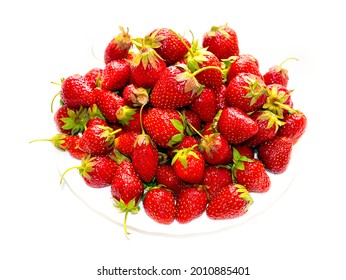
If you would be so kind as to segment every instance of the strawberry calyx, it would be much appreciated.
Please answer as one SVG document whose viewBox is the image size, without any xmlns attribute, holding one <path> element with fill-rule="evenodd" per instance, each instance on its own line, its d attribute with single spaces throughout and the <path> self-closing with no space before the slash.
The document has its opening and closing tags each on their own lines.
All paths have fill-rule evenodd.
<svg viewBox="0 0 346 280">
<path fill-rule="evenodd" d="M 44 138 L 32 140 L 29 143 L 45 141 L 51 142 L 54 146 L 60 150 L 64 151 L 70 147 L 66 146 L 66 138 L 68 135 L 60 133 L 59 133 L 57 134 L 51 138 Z"/>
<path fill-rule="evenodd" d="M 129 62 L 135 67 L 138 67 L 141 63 L 143 67 L 145 70 L 148 66 L 150 64 L 152 68 L 157 69 L 158 69 L 157 63 L 158 59 L 163 61 L 162 57 L 151 47 L 147 45 L 146 44 L 144 39 L 143 38 L 139 38 L 134 40 L 133 41 L 135 45 L 139 50 L 140 51 L 136 54 L 134 56 Z"/>
<path fill-rule="evenodd" d="M 82 159 L 81 161 L 81 165 L 79 166 L 73 166 L 65 170 L 61 176 L 60 180 L 60 184 L 62 184 L 64 178 L 67 172 L 74 169 L 78 169 L 79 172 L 81 176 L 85 178 L 90 179 L 89 173 L 93 171 L 96 164 L 95 159 L 95 157 L 91 157 L 91 155 L 88 155 L 88 156 Z"/>
<path fill-rule="evenodd" d="M 139 88 L 134 89 L 130 96 L 130 100 L 133 102 L 133 106 L 135 107 L 139 107 L 145 105 L 149 102 L 149 89 L 146 89 L 142 87 L 137 87 Z"/>
<path fill-rule="evenodd" d="M 268 123 L 266 129 L 270 129 L 274 124 L 275 126 L 275 132 L 277 132 L 280 126 L 284 125 L 285 123 L 283 120 L 282 122 L 283 116 L 277 115 L 271 111 L 267 110 L 260 110 L 262 111 L 257 111 L 261 113 L 257 118 L 257 120 L 261 120 L 269 122 Z"/>
<path fill-rule="evenodd" d="M 107 120 L 106 119 L 102 113 L 101 111 L 96 104 L 93 104 L 92 106 L 87 109 L 88 116 L 88 120 L 95 118 L 99 118 L 103 120 Z"/>
<path fill-rule="evenodd" d="M 64 125 L 61 127 L 66 130 L 71 130 L 71 134 L 74 135 L 81 133 L 85 130 L 86 125 L 90 118 L 88 113 L 88 109 L 82 106 L 76 111 L 68 108 L 67 111 L 68 117 L 64 118 L 60 118 L 62 119 L 60 120 L 64 122 Z"/>
<path fill-rule="evenodd" d="M 172 119 L 170 120 L 175 129 L 178 130 L 179 133 L 176 134 L 172 136 L 171 140 L 168 142 L 168 146 L 172 147 L 173 146 L 181 142 L 185 134 L 184 135 L 185 127 L 185 122 L 183 118 L 183 122 L 179 121 L 180 120 Z"/>
<path fill-rule="evenodd" d="M 135 115 L 137 111 L 137 109 L 135 108 L 133 108 L 127 105 L 123 106 L 121 106 L 116 112 L 116 117 L 120 124 L 125 125 L 129 125 L 129 121 L 134 119 L 133 115 Z"/>
<path fill-rule="evenodd" d="M 207 34 L 208 35 L 212 37 L 215 37 L 217 33 L 220 33 L 227 38 L 230 38 L 229 32 L 228 34 L 225 30 L 228 26 L 227 24 L 223 24 L 225 25 L 217 26 L 212 26 L 210 30 Z"/>
<path fill-rule="evenodd" d="M 106 145 L 108 146 L 112 146 L 114 144 L 115 136 L 118 133 L 122 130 L 121 128 L 114 130 L 110 127 L 101 125 L 97 125 L 97 127 L 105 131 L 101 134 L 101 138 L 105 138 Z"/>
<path fill-rule="evenodd" d="M 244 162 L 253 162 L 253 160 L 245 156 L 240 154 L 237 149 L 233 147 L 233 164 L 231 168 L 232 171 L 232 175 L 235 179 L 236 177 L 236 171 L 239 170 L 243 170 L 245 169 Z"/>
<path fill-rule="evenodd" d="M 125 50 L 132 46 L 131 36 L 129 34 L 129 28 L 126 29 L 126 32 L 124 28 L 125 27 L 119 26 L 120 31 L 122 32 L 113 38 L 114 41 L 117 45 L 120 50 Z"/>
<path fill-rule="evenodd" d="M 171 165 L 173 165 L 179 158 L 179 160 L 185 169 L 188 167 L 187 164 L 187 158 L 188 156 L 192 156 L 197 159 L 200 159 L 198 155 L 193 151 L 197 144 L 194 145 L 190 147 L 178 150 L 178 149 L 173 150 L 174 153 L 176 153 L 172 160 Z"/>
<path fill-rule="evenodd" d="M 245 187 L 245 186 L 238 184 L 233 185 L 235 186 L 237 190 L 236 191 L 239 195 L 239 197 L 243 199 L 248 202 L 248 203 L 245 209 L 247 211 L 249 208 L 253 203 L 254 202 L 252 197 Z"/>
<path fill-rule="evenodd" d="M 128 235 L 130 234 L 127 229 L 127 221 L 128 213 L 136 214 L 139 212 L 140 208 L 136 200 L 136 198 L 134 198 L 127 203 L 126 203 L 121 199 L 118 201 L 117 199 L 113 198 L 114 202 L 113 204 L 115 208 L 116 208 L 121 212 L 125 212 L 124 220 L 123 224 L 123 228 L 126 235 Z"/>
<path fill-rule="evenodd" d="M 244 86 L 242 87 L 248 91 L 248 93 L 243 97 L 246 98 L 251 98 L 250 105 L 251 106 L 255 104 L 258 98 L 264 94 L 264 95 L 268 95 L 268 90 L 266 86 L 260 84 L 258 79 L 253 75 L 248 76 L 250 77 L 246 77 L 246 81 L 248 84 L 248 86 Z"/>
<path fill-rule="evenodd" d="M 274 86 L 270 89 L 268 89 L 268 96 L 266 102 L 263 106 L 264 107 L 261 108 L 266 109 L 283 118 L 284 114 L 284 110 L 285 110 L 292 114 L 296 112 L 298 110 L 293 109 L 288 105 L 284 103 L 289 99 L 289 94 L 283 91 L 278 91 L 277 87 L 275 86 Z M 292 92 L 291 90 L 290 93 Z"/>
</svg>

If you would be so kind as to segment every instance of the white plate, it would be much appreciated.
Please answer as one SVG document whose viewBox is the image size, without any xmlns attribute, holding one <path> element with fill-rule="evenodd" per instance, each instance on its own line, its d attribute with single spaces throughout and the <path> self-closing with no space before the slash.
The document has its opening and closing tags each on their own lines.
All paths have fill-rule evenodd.
<svg viewBox="0 0 346 280">
<path fill-rule="evenodd" d="M 241 217 L 233 219 L 216 221 L 208 218 L 205 213 L 200 217 L 187 224 L 180 224 L 176 221 L 169 225 L 162 225 L 149 218 L 142 207 L 138 214 L 133 214 L 129 213 L 127 220 L 127 228 L 129 232 L 137 232 L 149 235 L 156 235 L 174 237 L 183 237 L 208 234 L 230 229 L 230 228 L 241 225 L 262 213 L 275 203 L 288 189 L 294 179 L 297 169 L 297 157 L 296 145 L 293 150 L 292 158 L 289 167 L 284 173 L 279 175 L 269 174 L 271 181 L 271 187 L 269 191 L 265 193 L 251 193 L 254 203 L 250 207 L 247 213 Z M 96 213 L 108 221 L 113 223 L 119 227 L 123 227 L 124 213 L 119 212 L 113 205 L 113 201 L 109 187 L 99 189 L 88 187 L 80 175 L 77 170 L 72 170 L 64 176 L 63 185 L 74 194 L 75 197 L 92 211 Z M 60 175 L 68 168 L 72 166 L 79 165 L 80 162 L 70 157 L 69 154 L 57 151 L 57 165 Z"/>
</svg>

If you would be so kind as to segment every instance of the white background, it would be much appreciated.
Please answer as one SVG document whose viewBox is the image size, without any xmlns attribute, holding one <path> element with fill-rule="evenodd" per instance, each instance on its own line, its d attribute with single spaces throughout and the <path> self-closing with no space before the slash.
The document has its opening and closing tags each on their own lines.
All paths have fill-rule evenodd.
<svg viewBox="0 0 346 280">
<path fill-rule="evenodd" d="M 99 267 L 147 268 L 154 265 L 158 268 L 177 268 L 189 270 L 191 266 L 249 266 L 251 276 L 235 277 L 229 279 L 334 279 L 344 279 L 345 241 L 345 142 L 341 135 L 345 128 L 343 108 L 345 103 L 344 69 L 345 61 L 344 16 L 340 1 L 217 1 L 168 1 L 7 1 L 0 9 L 1 42 L 0 47 L 1 87 L 1 173 L 0 202 L 1 228 L 0 233 L 1 279 L 132 279 L 118 276 L 107 277 L 97 276 L 96 272 Z M 49 143 L 27 144 L 32 139 L 54 136 L 55 129 L 50 110 L 50 101 L 60 88 L 49 83 L 75 73 L 83 74 L 100 63 L 91 52 L 92 46 L 97 57 L 101 46 L 118 32 L 118 25 L 130 28 L 130 33 L 139 38 L 157 27 L 170 27 L 181 33 L 192 30 L 198 38 L 213 25 L 227 23 L 237 31 L 241 52 L 251 54 L 259 59 L 262 72 L 289 56 L 297 57 L 300 61 L 287 64 L 291 78 L 290 84 L 294 89 L 294 104 L 307 115 L 309 123 L 306 133 L 299 144 L 299 167 L 294 181 L 286 194 L 266 212 L 245 224 L 217 234 L 187 238 L 169 238 L 133 233 L 128 241 L 124 236 L 122 229 L 92 212 L 82 204 L 66 189 L 61 188 L 55 160 L 55 151 Z M 189 279 L 194 277 L 186 275 L 175 279 Z M 143 277 L 135 279 L 165 279 L 152 277 Z"/>
</svg>

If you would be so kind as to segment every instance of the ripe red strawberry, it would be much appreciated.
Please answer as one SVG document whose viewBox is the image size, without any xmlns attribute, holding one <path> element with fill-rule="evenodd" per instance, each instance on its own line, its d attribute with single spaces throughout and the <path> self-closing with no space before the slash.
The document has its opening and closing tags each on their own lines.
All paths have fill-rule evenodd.
<svg viewBox="0 0 346 280">
<path fill-rule="evenodd" d="M 86 79 L 82 76 L 78 74 L 73 74 L 75 75 L 70 76 L 63 80 L 61 87 L 60 97 L 64 103 L 68 108 L 73 109 L 78 109 L 82 106 L 83 107 L 89 107 L 93 105 L 96 101 L 95 95 L 93 93 L 92 89 L 89 85 Z"/>
<path fill-rule="evenodd" d="M 202 43 L 203 47 L 208 49 L 208 51 L 214 53 L 219 60 L 226 59 L 230 57 L 239 55 L 238 38 L 236 32 L 232 29 L 226 24 L 219 26 L 212 26 L 211 30 L 203 35 L 203 39 Z"/>
<path fill-rule="evenodd" d="M 232 151 L 226 139 L 219 133 L 214 133 L 212 134 L 206 135 L 201 138 L 198 148 L 205 160 L 208 164 L 219 165 L 225 165 L 230 163 L 232 159 Z"/>
<path fill-rule="evenodd" d="M 93 68 L 87 72 L 84 76 L 85 79 L 87 83 L 90 87 L 92 89 L 93 89 L 100 85 L 98 84 L 100 83 L 103 71 L 103 69 L 99 68 Z"/>
<path fill-rule="evenodd" d="M 226 186 L 211 199 L 206 209 L 206 213 L 209 218 L 216 220 L 220 220 L 236 218 L 241 216 L 245 214 L 248 210 L 253 201 L 251 196 L 248 192 L 244 186 L 237 184 L 231 184 Z"/>
<path fill-rule="evenodd" d="M 161 165 L 159 165 L 156 174 L 156 180 L 157 184 L 163 185 L 167 188 L 173 191 L 175 195 L 179 195 L 179 194 L 184 187 L 186 187 L 186 183 L 180 180 L 180 179 L 175 173 L 171 165 L 165 164 Z"/>
<path fill-rule="evenodd" d="M 143 207 L 147 215 L 155 221 L 162 224 L 171 224 L 175 219 L 176 212 L 175 199 L 174 194 L 169 190 L 163 187 L 154 187 L 149 189 L 145 195 L 143 201 Z"/>
<path fill-rule="evenodd" d="M 254 75 L 250 73 L 239 73 L 230 81 L 228 86 L 226 90 L 226 98 L 229 105 L 233 107 L 238 107 L 243 111 L 247 113 L 251 112 L 256 111 L 262 108 L 267 99 L 267 89 L 261 77 Z"/>
<path fill-rule="evenodd" d="M 284 123 L 278 116 L 271 112 L 267 110 L 262 110 L 264 111 L 257 111 L 250 115 L 250 116 L 253 120 L 257 122 L 259 128 L 257 133 L 249 139 L 244 142 L 244 144 L 252 147 L 258 146 L 260 144 L 270 140 L 274 138 L 276 135 L 279 129 L 279 127 L 283 125 Z"/>
<path fill-rule="evenodd" d="M 96 117 L 92 118 L 87 122 L 86 127 L 87 128 L 94 126 L 107 126 L 108 124 L 106 120 Z"/>
<path fill-rule="evenodd" d="M 177 110 L 156 108 L 152 108 L 148 110 L 147 114 L 143 116 L 143 125 L 146 132 L 157 145 L 163 148 L 168 148 L 180 143 L 184 136 L 184 127 L 183 122 L 181 116 Z"/>
<path fill-rule="evenodd" d="M 212 165 L 209 165 L 205 167 L 204 177 L 202 183 L 200 184 L 207 186 L 207 191 L 209 195 L 210 199 L 211 199 L 224 187 L 233 183 L 232 174 L 229 169 L 225 167 Z"/>
<path fill-rule="evenodd" d="M 223 109 L 221 113 L 220 117 L 217 123 L 217 128 L 219 131 L 226 139 L 229 144 L 239 144 L 243 142 L 251 137 L 257 133 L 258 129 L 258 124 L 253 120 L 249 116 L 239 109 L 234 107 L 228 107 Z"/>
<path fill-rule="evenodd" d="M 87 157 L 89 154 L 83 151 L 79 148 L 80 136 L 76 135 L 74 135 L 72 139 L 71 138 L 72 144 L 67 148 L 67 152 L 71 155 L 70 156 L 76 159 L 82 160 L 82 159 Z"/>
<path fill-rule="evenodd" d="M 101 88 L 104 90 L 109 91 L 113 91 L 122 90 L 128 83 L 130 76 L 130 64 L 124 59 L 120 59 L 118 60 L 113 60 L 107 64 L 106 65 L 102 73 L 101 82 Z"/>
<path fill-rule="evenodd" d="M 304 133 L 306 129 L 307 123 L 307 119 L 304 113 L 300 111 L 296 111 L 295 113 L 290 114 L 286 114 L 283 119 L 284 125 L 280 126 L 280 127 L 277 134 L 279 136 L 284 136 L 290 138 L 293 142 L 294 144 L 298 142 L 298 141 Z"/>
<path fill-rule="evenodd" d="M 134 148 L 131 157 L 133 166 L 136 172 L 139 176 L 144 182 L 149 182 L 153 180 L 156 174 L 157 168 L 158 168 L 159 156 L 156 146 L 148 135 L 142 133 L 142 134 L 138 135 L 134 144 Z"/>
<path fill-rule="evenodd" d="M 168 66 L 163 72 L 161 76 L 156 83 L 150 95 L 150 101 L 152 105 L 158 108 L 176 109 L 191 104 L 191 103 L 200 90 L 201 88 L 197 81 L 194 77 L 190 76 L 190 74 L 187 70 L 177 66 Z"/>
<path fill-rule="evenodd" d="M 130 107 L 140 107 L 143 105 L 147 104 L 149 100 L 149 94 L 148 89 L 143 88 L 138 86 L 134 84 L 128 84 L 124 89 L 122 93 L 122 95 L 126 104 Z"/>
<path fill-rule="evenodd" d="M 190 43 L 186 39 L 180 35 L 178 35 L 170 29 L 166 28 L 159 28 L 151 32 L 145 39 L 148 44 L 162 57 L 165 62 L 167 66 L 173 65 L 180 60 L 187 54 L 188 50 L 186 46 L 190 47 Z"/>
<path fill-rule="evenodd" d="M 177 199 L 176 206 L 176 219 L 179 223 L 183 224 L 188 223 L 196 219 L 201 216 L 204 212 L 206 208 L 208 201 L 208 197 L 206 192 L 203 186 L 191 186 L 183 189 L 180 193 Z"/>
<path fill-rule="evenodd" d="M 125 31 L 125 29 L 124 28 L 120 26 L 119 28 L 121 32 L 116 36 L 108 43 L 104 53 L 104 61 L 106 64 L 114 60 L 122 59 L 126 58 L 131 47 L 132 46 L 131 37 L 129 34 L 129 30 Z"/>
<path fill-rule="evenodd" d="M 236 183 L 242 185 L 250 192 L 256 192 L 260 193 L 267 192 L 269 189 L 271 184 L 270 179 L 266 171 L 262 162 L 257 159 L 251 159 L 241 155 L 236 149 L 233 149 L 233 153 L 234 165 L 232 166 L 232 170 Z"/>
<path fill-rule="evenodd" d="M 288 167 L 291 157 L 292 150 L 293 146 L 293 141 L 289 138 L 281 136 L 278 136 L 273 139 L 262 144 L 258 148 L 258 157 L 262 162 L 267 170 L 272 171 L 270 172 L 279 174 L 284 172 Z"/>
<path fill-rule="evenodd" d="M 77 110 L 78 109 L 69 109 L 67 105 L 61 105 L 54 114 L 54 121 L 56 125 L 58 132 L 65 134 L 70 134 L 74 135 L 84 131 L 85 126 L 89 118 L 87 111 L 87 108 L 81 107 Z"/>
<path fill-rule="evenodd" d="M 282 86 L 287 87 L 289 79 L 288 72 L 289 71 L 281 66 L 286 62 L 286 61 L 294 59 L 297 60 L 296 58 L 289 58 L 287 59 L 286 59 L 281 63 L 272 67 L 270 67 L 268 71 L 263 75 L 264 83 L 265 81 L 266 85 L 277 84 L 284 85 Z"/>
<path fill-rule="evenodd" d="M 236 76 L 240 73 L 250 73 L 257 76 L 262 77 L 259 67 L 259 64 L 257 59 L 253 56 L 249 54 L 240 54 L 239 56 L 231 57 L 230 60 L 231 65 L 230 66 L 228 70 L 227 77 L 227 81 L 228 83 Z"/>
<path fill-rule="evenodd" d="M 198 115 L 198 116 L 202 121 L 207 122 L 212 121 L 217 112 L 217 104 L 216 93 L 212 90 L 208 88 L 204 88 L 200 94 L 193 101 L 190 105 L 189 108 Z"/>
<path fill-rule="evenodd" d="M 94 91 L 96 95 L 97 99 L 96 102 L 99 109 L 108 122 L 115 123 L 119 122 L 118 121 L 117 114 L 118 109 L 125 105 L 125 102 L 123 98 L 115 93 L 109 90 L 105 90 L 100 88 L 95 88 Z"/>
<path fill-rule="evenodd" d="M 118 166 L 115 161 L 106 156 L 98 156 L 92 157 L 90 155 L 82 159 L 80 166 L 74 166 L 68 169 L 62 174 L 60 184 L 66 174 L 66 173 L 73 169 L 78 169 L 80 174 L 87 185 L 94 188 L 100 188 L 109 186 L 112 182 L 117 170 Z"/>
<path fill-rule="evenodd" d="M 137 132 L 129 131 L 130 132 L 125 132 L 116 137 L 114 143 L 114 148 L 118 150 L 119 152 L 128 157 L 131 157 L 134 147 L 135 142 L 138 135 L 138 133 Z"/>
<path fill-rule="evenodd" d="M 205 161 L 202 154 L 194 149 L 195 147 L 193 146 L 189 148 L 185 148 L 178 150 L 176 150 L 176 154 L 172 160 L 172 166 L 174 171 L 178 177 L 182 180 L 187 183 L 194 184 L 198 184 L 203 180 L 205 164 Z"/>
<path fill-rule="evenodd" d="M 89 154 L 94 155 L 105 155 L 112 149 L 114 144 L 115 134 L 120 131 L 114 130 L 107 126 L 95 125 L 87 128 L 82 135 L 79 144 L 79 148 L 83 151 Z"/>
<path fill-rule="evenodd" d="M 138 204 L 142 196 L 144 191 L 144 187 L 142 182 L 136 173 L 133 166 L 131 162 L 127 161 L 122 161 L 119 165 L 115 173 L 111 186 L 111 193 L 114 200 L 114 206 L 120 210 L 121 212 L 125 212 L 124 225 L 124 230 L 126 234 L 129 234 L 126 225 L 127 221 L 127 217 L 129 212 L 134 214 L 138 212 L 139 208 Z"/>
<path fill-rule="evenodd" d="M 131 81 L 139 87 L 147 88 L 148 89 L 152 89 L 163 72 L 166 68 L 166 64 L 162 59 L 152 48 L 148 47 L 144 47 L 140 49 L 139 54 L 136 54 L 130 62 L 130 67 Z"/>
</svg>

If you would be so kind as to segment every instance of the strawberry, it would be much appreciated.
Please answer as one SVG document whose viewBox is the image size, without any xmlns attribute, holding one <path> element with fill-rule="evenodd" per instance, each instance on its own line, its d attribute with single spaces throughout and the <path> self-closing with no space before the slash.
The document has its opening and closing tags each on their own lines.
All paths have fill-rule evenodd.
<svg viewBox="0 0 346 280">
<path fill-rule="evenodd" d="M 80 174 L 87 185 L 94 188 L 100 188 L 109 186 L 112 182 L 117 170 L 118 166 L 115 161 L 106 156 L 92 156 L 88 155 L 88 156 L 82 159 L 80 166 L 74 166 L 68 169 L 62 174 L 61 178 L 60 183 L 62 183 L 63 179 L 67 172 L 73 169 L 78 169 Z"/>
<path fill-rule="evenodd" d="M 104 155 L 108 153 L 112 149 L 114 144 L 115 134 L 119 132 L 118 130 L 114 130 L 107 126 L 95 125 L 87 128 L 82 135 L 79 144 L 79 148 L 83 151 L 89 154 L 94 155 Z"/>
<path fill-rule="evenodd" d="M 271 171 L 273 173 L 279 174 L 284 172 L 288 167 L 290 161 L 292 150 L 293 145 L 293 141 L 289 138 L 281 136 L 278 136 L 273 139 L 262 144 L 258 148 L 258 157 L 262 162 L 267 170 Z"/>
<path fill-rule="evenodd" d="M 232 107 L 237 107 L 246 113 L 256 111 L 262 108 L 267 99 L 267 89 L 261 77 L 254 75 L 250 73 L 239 73 L 230 81 L 228 86 L 226 90 L 226 97 L 228 104 Z"/>
<path fill-rule="evenodd" d="M 233 154 L 234 164 L 232 170 L 236 183 L 242 185 L 250 192 L 256 192 L 260 193 L 267 192 L 269 189 L 271 184 L 270 179 L 263 166 L 262 162 L 257 159 L 251 159 L 241 155 L 239 153 L 236 149 L 233 149 Z"/>
<path fill-rule="evenodd" d="M 81 160 L 84 158 L 86 158 L 89 154 L 83 151 L 79 148 L 80 136 L 76 135 L 75 135 L 71 137 L 73 139 L 70 139 L 72 143 L 67 149 L 66 149 L 69 154 L 71 157 L 76 159 Z"/>
<path fill-rule="evenodd" d="M 182 65 L 178 66 L 170 66 L 165 69 L 162 74 L 160 78 L 155 85 L 150 95 L 150 100 L 153 106 L 159 108 L 176 109 L 191 104 L 196 95 L 200 91 L 201 87 L 197 81 L 188 71 L 188 69 L 180 67 Z"/>
<path fill-rule="evenodd" d="M 175 219 L 176 212 L 175 199 L 174 194 L 169 190 L 163 187 L 153 187 L 148 190 L 145 195 L 143 201 L 143 207 L 147 215 L 155 221 L 161 224 L 171 224 Z"/>
<path fill-rule="evenodd" d="M 126 104 L 130 107 L 139 107 L 148 103 L 149 99 L 149 90 L 138 86 L 134 84 L 128 84 L 124 89 L 122 93 L 122 95 Z"/>
<path fill-rule="evenodd" d="M 188 223 L 196 219 L 201 216 L 204 212 L 206 208 L 208 201 L 208 197 L 206 192 L 204 186 L 191 186 L 183 189 L 180 193 L 177 199 L 176 204 L 176 219 L 179 223 L 183 224 Z"/>
<path fill-rule="evenodd" d="M 110 41 L 107 45 L 104 52 L 104 61 L 106 64 L 112 61 L 113 60 L 123 59 L 127 57 L 129 51 L 132 46 L 131 37 L 129 34 L 129 30 L 125 31 L 125 30 L 121 25 L 119 28 L 121 32 Z"/>
<path fill-rule="evenodd" d="M 265 81 L 266 85 L 277 84 L 284 85 L 282 86 L 287 87 L 289 79 L 288 72 L 289 71 L 281 66 L 286 62 L 286 61 L 294 59 L 294 60 L 298 60 L 295 58 L 287 58 L 281 63 L 272 67 L 270 67 L 268 71 L 263 75 L 264 83 Z"/>
<path fill-rule="evenodd" d="M 190 46 L 190 43 L 183 37 L 177 34 L 173 30 L 166 28 L 158 28 L 151 32 L 145 39 L 148 44 L 160 55 L 165 62 L 167 66 L 173 65 L 180 60 L 187 54 L 188 50 L 186 47 L 186 45 Z"/>
<path fill-rule="evenodd" d="M 125 132 L 116 137 L 114 141 L 114 148 L 118 150 L 119 152 L 128 157 L 132 157 L 131 156 L 133 152 L 135 142 L 138 135 L 138 133 L 137 132 L 129 131 L 130 132 Z"/>
<path fill-rule="evenodd" d="M 101 88 L 104 90 L 109 91 L 113 91 L 122 90 L 128 83 L 130 76 L 130 63 L 123 59 L 119 59 L 117 60 L 112 60 L 111 62 L 107 63 L 104 69 L 103 70 L 101 80 Z"/>
<path fill-rule="evenodd" d="M 262 77 L 259 67 L 259 64 L 257 59 L 253 56 L 249 54 L 240 54 L 239 56 L 235 56 L 230 58 L 230 62 L 231 64 L 229 68 L 228 67 L 227 77 L 227 81 L 228 83 L 236 76 L 240 73 L 250 73 L 259 77 Z"/>
<path fill-rule="evenodd" d="M 78 109 L 81 107 L 90 107 L 96 102 L 96 98 L 93 92 L 86 79 L 82 76 L 78 74 L 73 74 L 75 75 L 70 76 L 63 80 L 61 87 L 60 97 L 65 105 L 71 109 Z"/>
<path fill-rule="evenodd" d="M 293 142 L 294 144 L 298 142 L 298 141 L 304 133 L 306 129 L 307 123 L 307 119 L 304 113 L 300 111 L 296 111 L 295 113 L 290 114 L 286 114 L 283 119 L 284 125 L 280 126 L 280 127 L 277 134 L 279 136 L 284 136 L 290 138 Z"/>
<path fill-rule="evenodd" d="M 184 136 L 184 127 L 183 122 L 181 116 L 177 110 L 169 109 L 154 108 L 150 108 L 147 113 L 143 117 L 143 125 L 146 132 L 156 144 L 160 147 L 164 148 L 168 148 L 180 143 Z"/>
<path fill-rule="evenodd" d="M 189 148 L 193 146 L 194 148 L 194 150 L 198 150 L 198 147 L 199 141 L 196 137 L 188 135 L 184 136 L 181 142 L 177 145 L 171 148 L 167 149 L 167 155 L 171 158 L 173 158 L 175 155 L 175 150 L 179 150 L 185 148 Z"/>
<path fill-rule="evenodd" d="M 219 133 L 214 133 L 209 135 L 203 136 L 201 139 L 198 147 L 205 160 L 208 164 L 219 165 L 225 165 L 230 163 L 232 159 L 232 151 L 226 139 Z"/>
<path fill-rule="evenodd" d="M 258 132 L 258 124 L 253 120 L 246 114 L 238 108 L 232 107 L 228 107 L 223 109 L 221 113 L 220 117 L 217 123 L 217 128 L 219 131 L 226 139 L 229 144 L 240 144 L 254 135 Z"/>
<path fill-rule="evenodd" d="M 212 26 L 210 30 L 203 35 L 202 45 L 215 55 L 219 60 L 226 59 L 230 57 L 239 55 L 238 38 L 236 32 L 232 29 L 226 24 L 219 26 Z"/>
<path fill-rule="evenodd" d="M 180 179 L 175 173 L 171 165 L 165 164 L 161 165 L 159 165 L 156 174 L 156 181 L 159 185 L 163 185 L 167 188 L 173 191 L 175 195 L 179 195 L 179 194 L 184 187 L 186 187 L 186 183 L 180 180 Z"/>
<path fill-rule="evenodd" d="M 127 161 L 122 161 L 119 165 L 115 173 L 111 186 L 111 193 L 114 200 L 114 206 L 120 210 L 121 212 L 125 212 L 124 224 L 124 228 L 125 234 L 129 234 L 126 226 L 128 213 L 130 212 L 134 214 L 139 212 L 139 208 L 138 204 L 142 196 L 144 191 L 144 187 L 142 182 L 136 173 L 133 166 L 131 162 Z"/>
<path fill-rule="evenodd" d="M 157 171 L 159 158 L 158 151 L 156 146 L 148 135 L 142 133 L 142 134 L 138 135 L 134 144 L 134 148 L 131 157 L 133 166 L 136 172 L 139 176 L 144 182 L 149 182 L 153 180 L 155 176 Z"/>
<path fill-rule="evenodd" d="M 70 134 L 74 135 L 83 132 L 85 128 L 86 123 L 88 120 L 87 108 L 81 107 L 78 109 L 71 109 L 66 105 L 61 105 L 54 114 L 54 121 L 56 125 L 57 130 L 61 133 L 66 134 Z"/>
<path fill-rule="evenodd" d="M 179 150 L 175 150 L 176 154 L 173 159 L 171 163 L 174 171 L 178 177 L 182 180 L 187 183 L 194 184 L 199 184 L 202 180 L 204 175 L 205 161 L 202 154 L 198 151 L 194 150 L 195 146 L 188 148 L 184 148 Z"/>
<path fill-rule="evenodd" d="M 96 95 L 97 99 L 96 98 L 96 103 L 99 109 L 108 122 L 115 123 L 119 122 L 118 121 L 117 114 L 118 109 L 125 105 L 125 102 L 123 98 L 115 93 L 109 90 L 105 90 L 100 88 L 95 88 L 94 91 Z"/>
<path fill-rule="evenodd" d="M 211 199 L 224 187 L 228 185 L 233 183 L 232 174 L 229 169 L 225 167 L 212 165 L 209 165 L 205 167 L 204 177 L 202 183 L 200 184 L 207 186 L 207 190 L 210 198 Z"/>
<path fill-rule="evenodd" d="M 107 126 L 108 124 L 106 120 L 96 117 L 94 118 L 92 118 L 87 122 L 86 127 L 87 128 L 94 126 Z"/>
<path fill-rule="evenodd" d="M 163 72 L 166 68 L 166 64 L 162 59 L 152 48 L 148 47 L 142 47 L 137 55 L 136 54 L 130 62 L 130 67 L 131 81 L 139 87 L 147 88 L 152 89 Z"/>
<path fill-rule="evenodd" d="M 230 184 L 225 187 L 212 198 L 209 203 L 206 209 L 206 213 L 209 218 L 216 220 L 220 220 L 236 218 L 244 215 L 248 210 L 253 201 L 251 196 L 248 192 L 244 186 L 237 184 Z"/>
<path fill-rule="evenodd" d="M 267 110 L 262 110 L 264 111 L 257 111 L 250 115 L 250 116 L 253 120 L 257 122 L 259 128 L 257 133 L 253 136 L 250 139 L 246 140 L 244 144 L 252 147 L 258 146 L 258 145 L 274 138 L 276 135 L 279 129 L 279 127 L 283 125 L 284 123 L 278 116 L 271 112 Z"/>
<path fill-rule="evenodd" d="M 100 82 L 101 76 L 102 78 L 103 69 L 99 68 L 93 68 L 87 72 L 84 76 L 85 79 L 87 83 L 90 87 L 92 89 L 96 88 L 97 87 L 99 82 Z"/>
<path fill-rule="evenodd" d="M 197 96 L 197 98 L 193 100 L 189 107 L 193 112 L 195 112 L 202 121 L 207 122 L 212 121 L 217 112 L 217 102 L 216 95 L 214 91 L 208 88 L 204 88 L 201 93 Z"/>
</svg>

